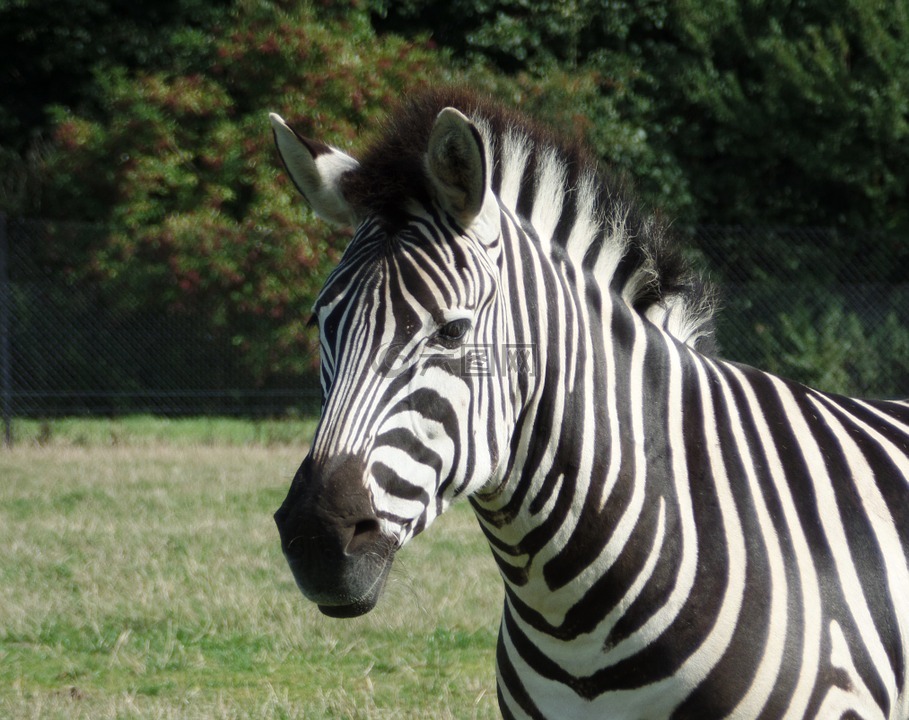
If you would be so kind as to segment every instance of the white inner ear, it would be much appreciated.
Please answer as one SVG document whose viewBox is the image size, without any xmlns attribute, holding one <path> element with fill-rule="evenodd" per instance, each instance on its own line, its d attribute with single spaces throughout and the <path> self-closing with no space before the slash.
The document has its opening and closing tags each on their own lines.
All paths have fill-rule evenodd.
<svg viewBox="0 0 909 720">
<path fill-rule="evenodd" d="M 278 114 L 269 113 L 278 151 L 288 173 L 299 191 L 318 216 L 331 222 L 344 225 L 356 225 L 358 217 L 354 210 L 345 199 L 340 188 L 340 182 L 343 175 L 359 167 L 359 163 L 353 158 L 340 150 L 324 144 L 303 139 L 294 132 Z"/>
<path fill-rule="evenodd" d="M 456 109 L 449 107 L 439 112 L 430 137 L 427 153 L 427 168 L 438 201 L 443 209 L 458 219 L 465 227 L 470 225 L 482 208 L 486 192 L 487 181 L 484 145 L 479 131 L 469 119 Z"/>
</svg>

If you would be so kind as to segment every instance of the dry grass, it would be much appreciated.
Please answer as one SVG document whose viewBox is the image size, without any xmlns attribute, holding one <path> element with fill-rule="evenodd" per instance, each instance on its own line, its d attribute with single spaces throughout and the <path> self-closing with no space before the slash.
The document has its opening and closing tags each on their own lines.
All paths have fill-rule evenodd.
<svg viewBox="0 0 909 720">
<path fill-rule="evenodd" d="M 0 718 L 497 718 L 493 657 L 502 590 L 487 547 L 468 507 L 457 507 L 400 554 L 390 585 L 377 610 L 362 619 L 342 621 L 326 619 L 297 592 L 281 554 L 272 517 L 304 452 L 301 447 L 135 445 L 114 447 L 57 445 L 0 451 L 0 643 Z"/>
</svg>

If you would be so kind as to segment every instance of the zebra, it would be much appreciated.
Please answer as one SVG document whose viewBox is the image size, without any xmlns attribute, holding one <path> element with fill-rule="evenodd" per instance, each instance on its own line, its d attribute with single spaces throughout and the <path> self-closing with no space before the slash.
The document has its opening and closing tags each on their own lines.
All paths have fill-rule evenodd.
<svg viewBox="0 0 909 720">
<path fill-rule="evenodd" d="M 610 719 L 815 718 L 909 719 L 909 403 L 860 400 L 827 394 L 718 357 L 714 343 L 715 292 L 685 260 L 665 221 L 643 211 L 626 182 L 598 166 L 587 149 L 507 107 L 463 89 L 441 88 L 414 93 L 392 112 L 377 140 L 359 158 L 296 133 L 279 115 L 270 114 L 276 145 L 288 175 L 318 217 L 356 230 L 313 306 L 320 337 L 322 411 L 314 439 L 275 518 L 285 556 L 302 593 L 329 617 L 361 616 L 376 605 L 397 551 L 461 496 L 472 505 L 506 588 L 496 652 L 497 702 L 504 718 Z"/>
</svg>

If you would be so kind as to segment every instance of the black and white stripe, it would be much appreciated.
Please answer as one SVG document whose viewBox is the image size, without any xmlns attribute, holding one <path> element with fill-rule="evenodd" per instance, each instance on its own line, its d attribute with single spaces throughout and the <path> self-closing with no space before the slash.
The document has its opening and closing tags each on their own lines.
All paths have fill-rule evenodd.
<svg viewBox="0 0 909 720">
<path fill-rule="evenodd" d="M 642 216 L 620 183 L 599 173 L 583 152 L 493 104 L 460 92 L 430 92 L 412 100 L 393 117 L 384 137 L 358 161 L 324 145 L 292 158 L 293 133 L 275 117 L 276 138 L 288 170 L 317 212 L 333 219 L 351 217 L 359 230 L 316 304 L 322 338 L 323 415 L 312 449 L 281 512 L 282 538 L 301 587 L 323 607 L 370 609 L 376 597 L 311 589 L 305 564 L 287 548 L 306 539 L 304 516 L 326 512 L 305 486 L 339 477 L 336 458 L 356 458 L 356 480 L 344 479 L 367 494 L 380 536 L 397 549 L 421 531 L 459 495 L 470 498 L 500 569 L 506 592 L 497 656 L 500 707 L 505 718 L 862 718 L 909 719 L 909 405 L 834 397 L 713 356 L 710 341 L 713 307 L 710 291 L 689 272 L 662 226 Z M 524 352 L 529 363 L 507 362 L 510 352 Z M 484 373 L 470 361 L 489 352 Z M 315 187 L 330 200 L 324 207 L 313 196 Z"/>
</svg>

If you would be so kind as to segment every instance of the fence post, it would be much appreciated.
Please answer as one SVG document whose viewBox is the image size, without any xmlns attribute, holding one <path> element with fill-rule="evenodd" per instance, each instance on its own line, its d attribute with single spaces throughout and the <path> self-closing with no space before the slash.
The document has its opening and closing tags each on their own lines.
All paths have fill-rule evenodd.
<svg viewBox="0 0 909 720">
<path fill-rule="evenodd" d="M 2 414 L 4 429 L 4 445 L 8 448 L 12 446 L 12 427 L 11 398 L 12 392 L 10 346 L 11 326 L 10 318 L 12 297 L 9 268 L 9 245 L 7 231 L 7 218 L 5 213 L 0 212 L 0 410 Z"/>
</svg>

